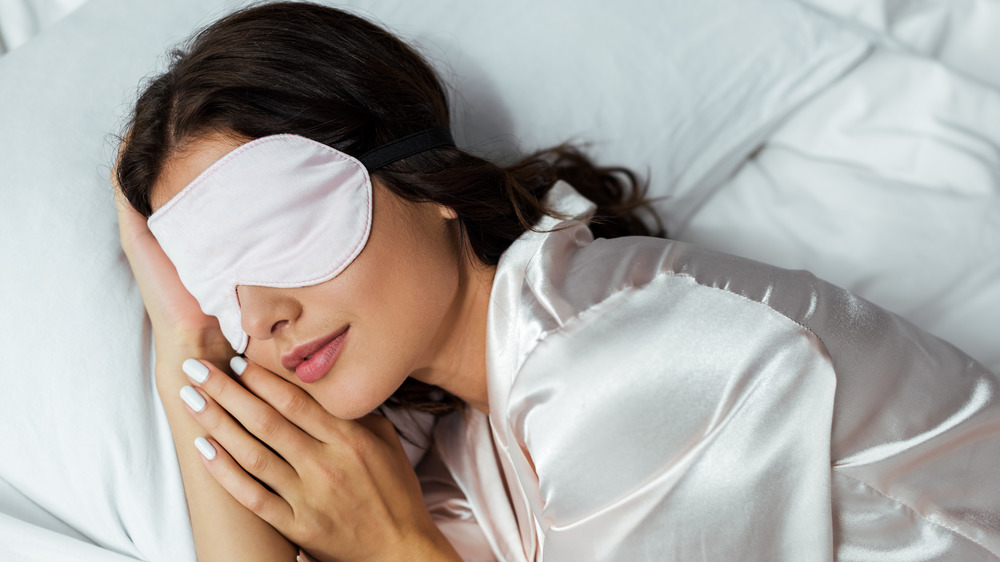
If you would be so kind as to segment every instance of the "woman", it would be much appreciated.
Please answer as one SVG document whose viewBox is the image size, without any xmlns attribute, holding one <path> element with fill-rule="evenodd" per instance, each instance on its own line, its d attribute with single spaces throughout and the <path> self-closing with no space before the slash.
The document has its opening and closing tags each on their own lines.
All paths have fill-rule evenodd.
<svg viewBox="0 0 1000 562">
<path fill-rule="evenodd" d="M 598 169 L 571 148 L 556 149 L 505 168 L 463 152 L 451 143 L 445 92 L 427 63 L 398 39 L 366 21 L 322 6 L 281 3 L 250 8 L 222 19 L 199 34 L 141 94 L 116 166 L 122 239 L 156 332 L 157 382 L 175 438 L 200 559 L 292 559 L 298 546 L 317 559 L 664 559 L 869 559 L 881 557 L 995 559 L 1000 546 L 994 462 L 1000 454 L 998 380 L 958 351 L 876 307 L 801 272 L 789 272 L 656 238 L 617 236 L 648 233 L 634 213 L 642 207 L 641 191 L 627 171 Z M 369 413 L 381 406 L 437 413 L 433 449 L 420 467 L 431 509 L 390 422 Z M 231 364 L 235 379 L 218 369 L 237 353 Z"/>
</svg>

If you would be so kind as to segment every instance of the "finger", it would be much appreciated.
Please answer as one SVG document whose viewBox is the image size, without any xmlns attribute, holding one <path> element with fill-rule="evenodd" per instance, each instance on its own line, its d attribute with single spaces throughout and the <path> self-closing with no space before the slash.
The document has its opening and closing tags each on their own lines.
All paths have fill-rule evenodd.
<svg viewBox="0 0 1000 562">
<path fill-rule="evenodd" d="M 186 386 L 181 389 L 180 396 L 185 403 L 189 412 L 201 426 L 215 438 L 236 460 L 245 470 L 269 486 L 280 494 L 284 494 L 292 490 L 297 478 L 295 471 L 288 463 L 251 435 L 214 401 L 192 386 Z"/>
<path fill-rule="evenodd" d="M 369 452 L 372 456 L 366 459 L 365 465 L 375 482 L 379 483 L 374 489 L 367 492 L 386 498 L 419 498 L 420 483 L 401 443 L 399 435 L 390 420 L 379 414 L 370 414 L 356 421 L 358 424 L 368 430 L 372 436 L 383 443 L 383 448 L 372 448 Z M 391 509 L 403 507 L 405 503 L 393 502 Z M 373 454 L 380 449 L 382 454 Z"/>
<path fill-rule="evenodd" d="M 124 249 L 128 254 L 134 241 L 140 240 L 150 233 L 145 217 L 135 209 L 127 199 L 118 180 L 118 167 L 121 156 L 125 149 L 131 133 L 131 129 L 120 144 L 110 176 L 110 180 L 114 189 L 115 201 L 121 240 Z"/>
<path fill-rule="evenodd" d="M 138 272 L 150 272 L 151 283 L 156 277 L 166 274 L 172 274 L 176 277 L 176 271 L 157 241 L 148 227 L 147 218 L 137 211 L 128 201 L 117 182 L 113 171 L 112 180 L 115 186 L 115 199 L 120 235 L 121 244 L 134 270 Z"/>
<path fill-rule="evenodd" d="M 115 174 L 112 172 L 112 181 L 114 185 L 114 192 L 117 215 L 120 231 L 120 235 L 123 246 L 128 246 L 136 239 L 150 232 L 148 228 L 147 219 L 132 206 L 117 183 Z"/>
<path fill-rule="evenodd" d="M 356 420 L 356 421 L 374 434 L 377 438 L 394 448 L 398 448 L 402 451 L 402 446 L 399 434 L 393 424 L 385 416 L 375 413 Z"/>
<path fill-rule="evenodd" d="M 403 447 L 399 433 L 389 419 L 382 415 L 375 413 L 356 420 L 357 424 L 367 430 L 371 436 L 382 443 L 384 456 L 380 455 L 385 462 L 367 463 L 368 468 L 374 472 L 383 473 L 387 470 L 388 472 L 402 474 L 412 472 L 412 465 Z M 368 453 L 373 453 L 377 448 L 371 448 Z"/>
<path fill-rule="evenodd" d="M 304 432 L 322 442 L 328 442 L 340 431 L 346 430 L 347 422 L 332 415 L 310 395 L 299 387 L 261 366 L 251 362 L 237 355 L 229 362 L 233 371 L 239 375 L 241 384 L 270 405 Z"/>
<path fill-rule="evenodd" d="M 198 388 L 202 390 L 216 402 L 234 419 L 259 440 L 275 451 L 283 458 L 292 463 L 303 456 L 315 441 L 271 406 L 232 379 L 212 364 L 195 359 L 187 359 L 181 367 Z"/>
<path fill-rule="evenodd" d="M 121 244 L 139 285 L 144 297 L 165 293 L 172 295 L 178 292 L 179 281 L 176 269 L 163 250 L 149 229 L 145 218 L 126 201 L 119 191 L 116 195 L 116 201 Z M 147 291 L 152 294 L 146 296 Z"/>
<path fill-rule="evenodd" d="M 239 503 L 281 532 L 293 518 L 293 511 L 290 505 L 280 496 L 268 490 L 244 470 L 217 440 L 198 437 L 194 443 L 201 456 L 203 464 L 216 481 Z"/>
<path fill-rule="evenodd" d="M 129 263 L 158 339 L 173 333 L 186 334 L 212 334 L 205 344 L 225 349 L 230 347 L 222 336 L 217 319 L 204 314 L 196 300 L 181 282 L 175 267 L 149 229 L 145 218 L 131 207 L 127 202 L 121 201 L 119 205 L 119 223 L 121 244 Z"/>
<path fill-rule="evenodd" d="M 137 241 L 147 234 L 151 235 L 147 222 L 147 219 L 132 207 L 120 190 L 116 190 L 115 194 L 116 208 L 120 234 L 120 239 L 124 248 L 131 251 Z"/>
</svg>

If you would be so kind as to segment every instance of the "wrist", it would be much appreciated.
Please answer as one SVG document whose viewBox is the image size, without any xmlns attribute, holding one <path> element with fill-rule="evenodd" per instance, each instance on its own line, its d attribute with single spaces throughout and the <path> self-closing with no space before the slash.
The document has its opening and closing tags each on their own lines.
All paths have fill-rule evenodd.
<svg viewBox="0 0 1000 562">
<path fill-rule="evenodd" d="M 443 534 L 434 525 L 433 530 L 428 533 L 414 533 L 403 538 L 398 542 L 394 542 L 390 545 L 384 544 L 378 553 L 356 559 L 370 560 L 380 562 L 462 562 L 462 558 Z M 322 562 L 339 559 L 334 556 L 325 556 L 317 554 L 311 555 L 303 549 L 300 553 L 301 562 Z"/>
</svg>

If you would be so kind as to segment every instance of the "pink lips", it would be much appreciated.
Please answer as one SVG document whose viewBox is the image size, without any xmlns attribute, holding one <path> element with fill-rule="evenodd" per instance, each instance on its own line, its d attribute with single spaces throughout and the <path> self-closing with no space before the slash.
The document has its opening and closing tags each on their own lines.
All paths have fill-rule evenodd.
<svg viewBox="0 0 1000 562">
<path fill-rule="evenodd" d="M 286 370 L 294 371 L 299 379 L 304 383 L 309 383 L 317 381 L 327 374 L 336 362 L 344 346 L 349 326 L 325 337 L 297 346 L 281 358 L 282 365 Z"/>
</svg>

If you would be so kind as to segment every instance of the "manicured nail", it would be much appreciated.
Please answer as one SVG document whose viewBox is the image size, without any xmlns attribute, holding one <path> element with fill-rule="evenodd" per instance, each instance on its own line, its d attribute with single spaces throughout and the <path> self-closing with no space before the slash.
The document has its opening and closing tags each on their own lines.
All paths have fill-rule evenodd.
<svg viewBox="0 0 1000 562">
<path fill-rule="evenodd" d="M 197 437 L 194 442 L 194 443 L 200 454 L 208 460 L 213 460 L 216 455 L 216 451 L 212 444 L 202 437 Z"/>
<path fill-rule="evenodd" d="M 182 365 L 182 370 L 192 379 L 199 383 L 204 383 L 207 379 L 210 372 L 207 366 L 196 359 L 186 359 Z"/>
<path fill-rule="evenodd" d="M 202 395 L 194 388 L 188 385 L 183 387 L 180 391 L 180 395 L 184 402 L 196 412 L 200 412 L 206 407 L 206 402 Z"/>
<path fill-rule="evenodd" d="M 230 365 L 232 369 L 236 374 L 241 376 L 245 370 L 248 364 L 246 360 L 241 356 L 234 356 L 230 361 Z"/>
</svg>

